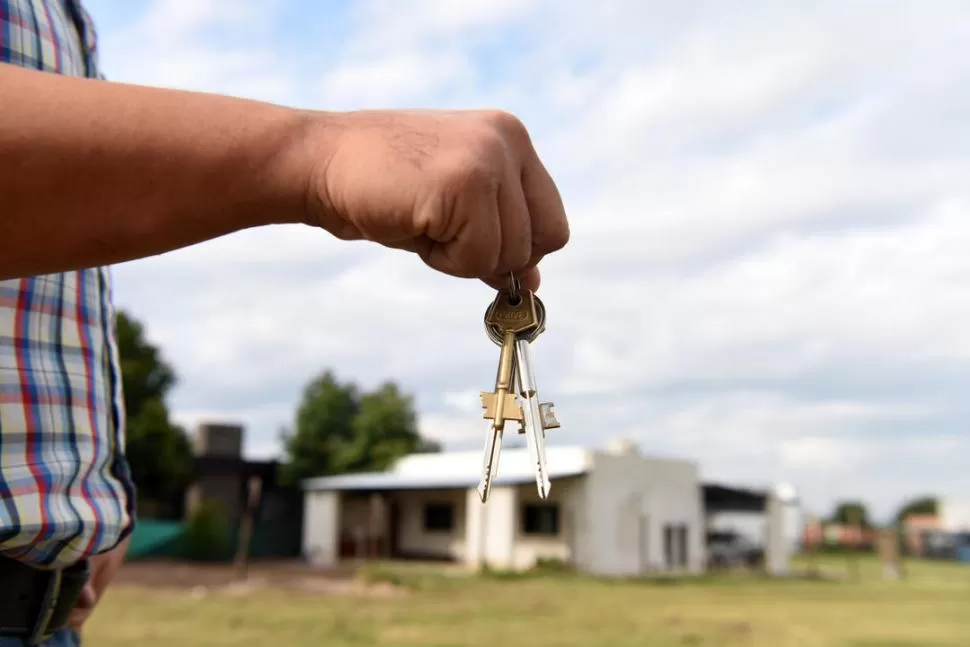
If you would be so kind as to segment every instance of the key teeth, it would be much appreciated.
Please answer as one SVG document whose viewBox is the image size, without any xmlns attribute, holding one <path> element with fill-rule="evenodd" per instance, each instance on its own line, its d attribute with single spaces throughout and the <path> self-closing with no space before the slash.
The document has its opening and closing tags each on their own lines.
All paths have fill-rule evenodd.
<svg viewBox="0 0 970 647">
<path fill-rule="evenodd" d="M 542 426 L 544 430 L 555 429 L 560 428 L 560 424 L 557 418 L 553 402 L 539 403 L 539 409 Z"/>
</svg>

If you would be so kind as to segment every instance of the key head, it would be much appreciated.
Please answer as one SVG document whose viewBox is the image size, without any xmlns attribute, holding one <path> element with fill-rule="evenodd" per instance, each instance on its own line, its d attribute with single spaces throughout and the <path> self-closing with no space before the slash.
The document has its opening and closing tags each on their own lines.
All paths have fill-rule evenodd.
<svg viewBox="0 0 970 647">
<path fill-rule="evenodd" d="M 546 313 L 544 304 L 538 296 L 530 292 L 532 302 L 533 301 L 538 324 L 522 332 L 516 333 L 516 339 L 525 339 L 532 343 L 537 338 L 545 331 L 546 321 Z M 497 346 L 502 346 L 504 342 L 504 330 L 498 326 L 490 322 L 489 317 L 494 305 L 490 305 L 485 317 L 485 326 L 487 335 Z M 521 294 L 527 292 L 522 289 Z"/>
<path fill-rule="evenodd" d="M 541 323 L 537 312 L 534 294 L 530 290 L 520 289 L 517 300 L 510 290 L 499 290 L 496 297 L 486 312 L 485 321 L 487 327 L 493 327 L 502 333 L 512 333 L 518 336 L 538 327 Z"/>
<path fill-rule="evenodd" d="M 521 407 L 513 394 L 507 392 L 502 395 L 504 402 L 502 412 L 503 423 L 508 420 L 522 421 L 523 417 L 523 412 Z M 483 415 L 483 419 L 494 420 L 498 409 L 498 402 L 499 394 L 494 392 L 484 392 L 480 393 L 482 406 L 484 410 Z"/>
</svg>

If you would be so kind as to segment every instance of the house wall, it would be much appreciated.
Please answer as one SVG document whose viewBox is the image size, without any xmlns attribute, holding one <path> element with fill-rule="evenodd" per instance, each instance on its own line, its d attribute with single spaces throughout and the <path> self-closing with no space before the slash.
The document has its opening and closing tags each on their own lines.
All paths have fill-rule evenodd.
<svg viewBox="0 0 970 647">
<path fill-rule="evenodd" d="M 400 523 L 398 530 L 398 552 L 404 555 L 462 560 L 466 550 L 465 534 L 466 530 L 466 498 L 464 490 L 430 490 L 401 492 L 393 494 L 390 500 L 399 507 Z M 430 503 L 447 503 L 453 505 L 454 515 L 454 524 L 451 531 L 429 531 L 424 528 L 424 513 L 425 505 Z"/>
<path fill-rule="evenodd" d="M 769 493 L 766 503 L 763 527 L 763 540 L 761 544 L 765 550 L 765 565 L 769 574 L 782 575 L 789 571 L 793 554 L 801 550 L 801 543 L 806 523 L 799 499 L 786 493 L 783 489 L 780 493 L 777 489 Z"/>
<path fill-rule="evenodd" d="M 340 526 L 340 494 L 335 492 L 306 492 L 304 499 L 304 520 L 302 538 L 304 558 L 316 566 L 329 567 L 336 565 L 338 558 L 338 534 Z"/>
<path fill-rule="evenodd" d="M 545 500 L 541 500 L 534 484 L 516 488 L 517 500 L 514 513 L 514 550 L 512 558 L 512 568 L 521 570 L 533 568 L 539 560 L 558 560 L 569 564 L 573 562 L 578 522 L 583 503 L 583 478 L 571 478 L 553 481 L 549 497 Z M 559 532 L 554 535 L 538 535 L 525 532 L 523 515 L 525 506 L 532 504 L 550 504 L 559 507 Z"/>
<path fill-rule="evenodd" d="M 635 452 L 625 453 L 598 453 L 593 455 L 593 465 L 583 489 L 581 512 L 577 520 L 575 564 L 582 570 L 603 575 L 625 576 L 682 570 L 691 573 L 703 572 L 705 560 L 705 528 L 702 495 L 697 467 L 692 462 L 645 458 Z M 669 563 L 665 553 L 664 528 L 671 524 L 687 528 L 686 568 L 681 569 Z M 675 543 L 673 562 L 679 561 Z"/>
<path fill-rule="evenodd" d="M 576 515 L 581 506 L 582 478 L 554 480 L 549 498 L 544 501 L 540 500 L 534 485 L 492 487 L 487 503 L 481 503 L 477 490 L 470 488 L 465 494 L 466 520 L 465 529 L 466 539 L 463 561 L 471 568 L 478 568 L 485 565 L 496 570 L 527 570 L 543 559 L 561 560 L 568 563 L 572 562 Z M 554 535 L 539 535 L 527 533 L 523 526 L 524 507 L 535 503 L 559 506 L 559 532 Z"/>
<path fill-rule="evenodd" d="M 512 569 L 515 559 L 515 510 L 518 498 L 517 487 L 492 487 L 486 503 L 482 504 L 476 489 L 470 488 L 465 493 L 467 515 L 465 529 L 467 539 L 464 561 L 470 568 L 477 568 L 485 565 L 498 570 Z"/>
</svg>

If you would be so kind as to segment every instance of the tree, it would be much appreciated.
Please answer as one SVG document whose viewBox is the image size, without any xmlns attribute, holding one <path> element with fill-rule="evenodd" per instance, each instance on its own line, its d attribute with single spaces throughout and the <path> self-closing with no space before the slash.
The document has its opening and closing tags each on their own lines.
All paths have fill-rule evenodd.
<svg viewBox="0 0 970 647">
<path fill-rule="evenodd" d="M 854 525 L 857 523 L 864 528 L 872 528 L 867 508 L 864 503 L 856 501 L 845 501 L 837 504 L 830 520 L 832 523 Z"/>
<path fill-rule="evenodd" d="M 332 371 L 328 370 L 311 380 L 304 389 L 295 419 L 295 428 L 292 432 L 284 430 L 282 436 L 286 458 L 281 468 L 281 480 L 291 484 L 309 477 L 364 471 L 383 471 L 402 456 L 412 453 L 437 451 L 441 448 L 434 442 L 424 438 L 418 432 L 413 397 L 403 393 L 393 382 L 385 382 L 372 392 L 362 393 L 354 383 L 341 383 Z"/>
<path fill-rule="evenodd" d="M 137 418 L 143 404 L 151 400 L 163 401 L 170 390 L 176 383 L 176 378 L 173 368 L 161 358 L 159 349 L 146 341 L 143 325 L 123 311 L 119 310 L 116 315 L 117 336 L 124 389 L 124 404 L 129 417 Z"/>
<path fill-rule="evenodd" d="M 126 454 L 138 492 L 139 499 L 167 505 L 191 480 L 192 455 L 191 446 L 185 431 L 170 421 L 164 398 L 177 381 L 174 370 L 162 357 L 158 348 L 147 341 L 143 325 L 125 312 L 119 310 L 116 315 L 117 336 L 127 419 L 126 440 Z"/>
<path fill-rule="evenodd" d="M 895 517 L 897 523 L 901 523 L 905 518 L 911 515 L 932 515 L 934 516 L 938 514 L 938 498 L 930 496 L 923 496 L 911 500 L 902 505 Z"/>
<path fill-rule="evenodd" d="M 165 504 L 171 501 L 190 483 L 192 475 L 192 448 L 187 436 L 182 428 L 171 423 L 164 403 L 157 399 L 149 399 L 141 404 L 137 416 L 129 421 L 126 454 L 140 498 Z"/>
</svg>

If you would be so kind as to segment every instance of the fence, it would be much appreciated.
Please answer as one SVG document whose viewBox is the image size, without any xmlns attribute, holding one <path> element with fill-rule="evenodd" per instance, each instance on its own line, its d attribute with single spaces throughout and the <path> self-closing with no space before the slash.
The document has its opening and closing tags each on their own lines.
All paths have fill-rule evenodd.
<svg viewBox="0 0 970 647">
<path fill-rule="evenodd" d="M 248 556 L 256 559 L 265 558 L 288 559 L 297 558 L 301 555 L 302 515 L 299 508 L 285 502 L 276 501 L 261 507 L 254 523 Z M 172 521 L 140 518 L 132 534 L 126 556 L 130 560 L 161 558 L 179 559 L 193 557 L 190 545 L 190 523 L 186 521 Z M 237 550 L 239 535 L 238 527 L 231 525 L 224 530 L 224 537 L 218 538 L 222 548 L 212 560 L 229 561 Z"/>
</svg>

